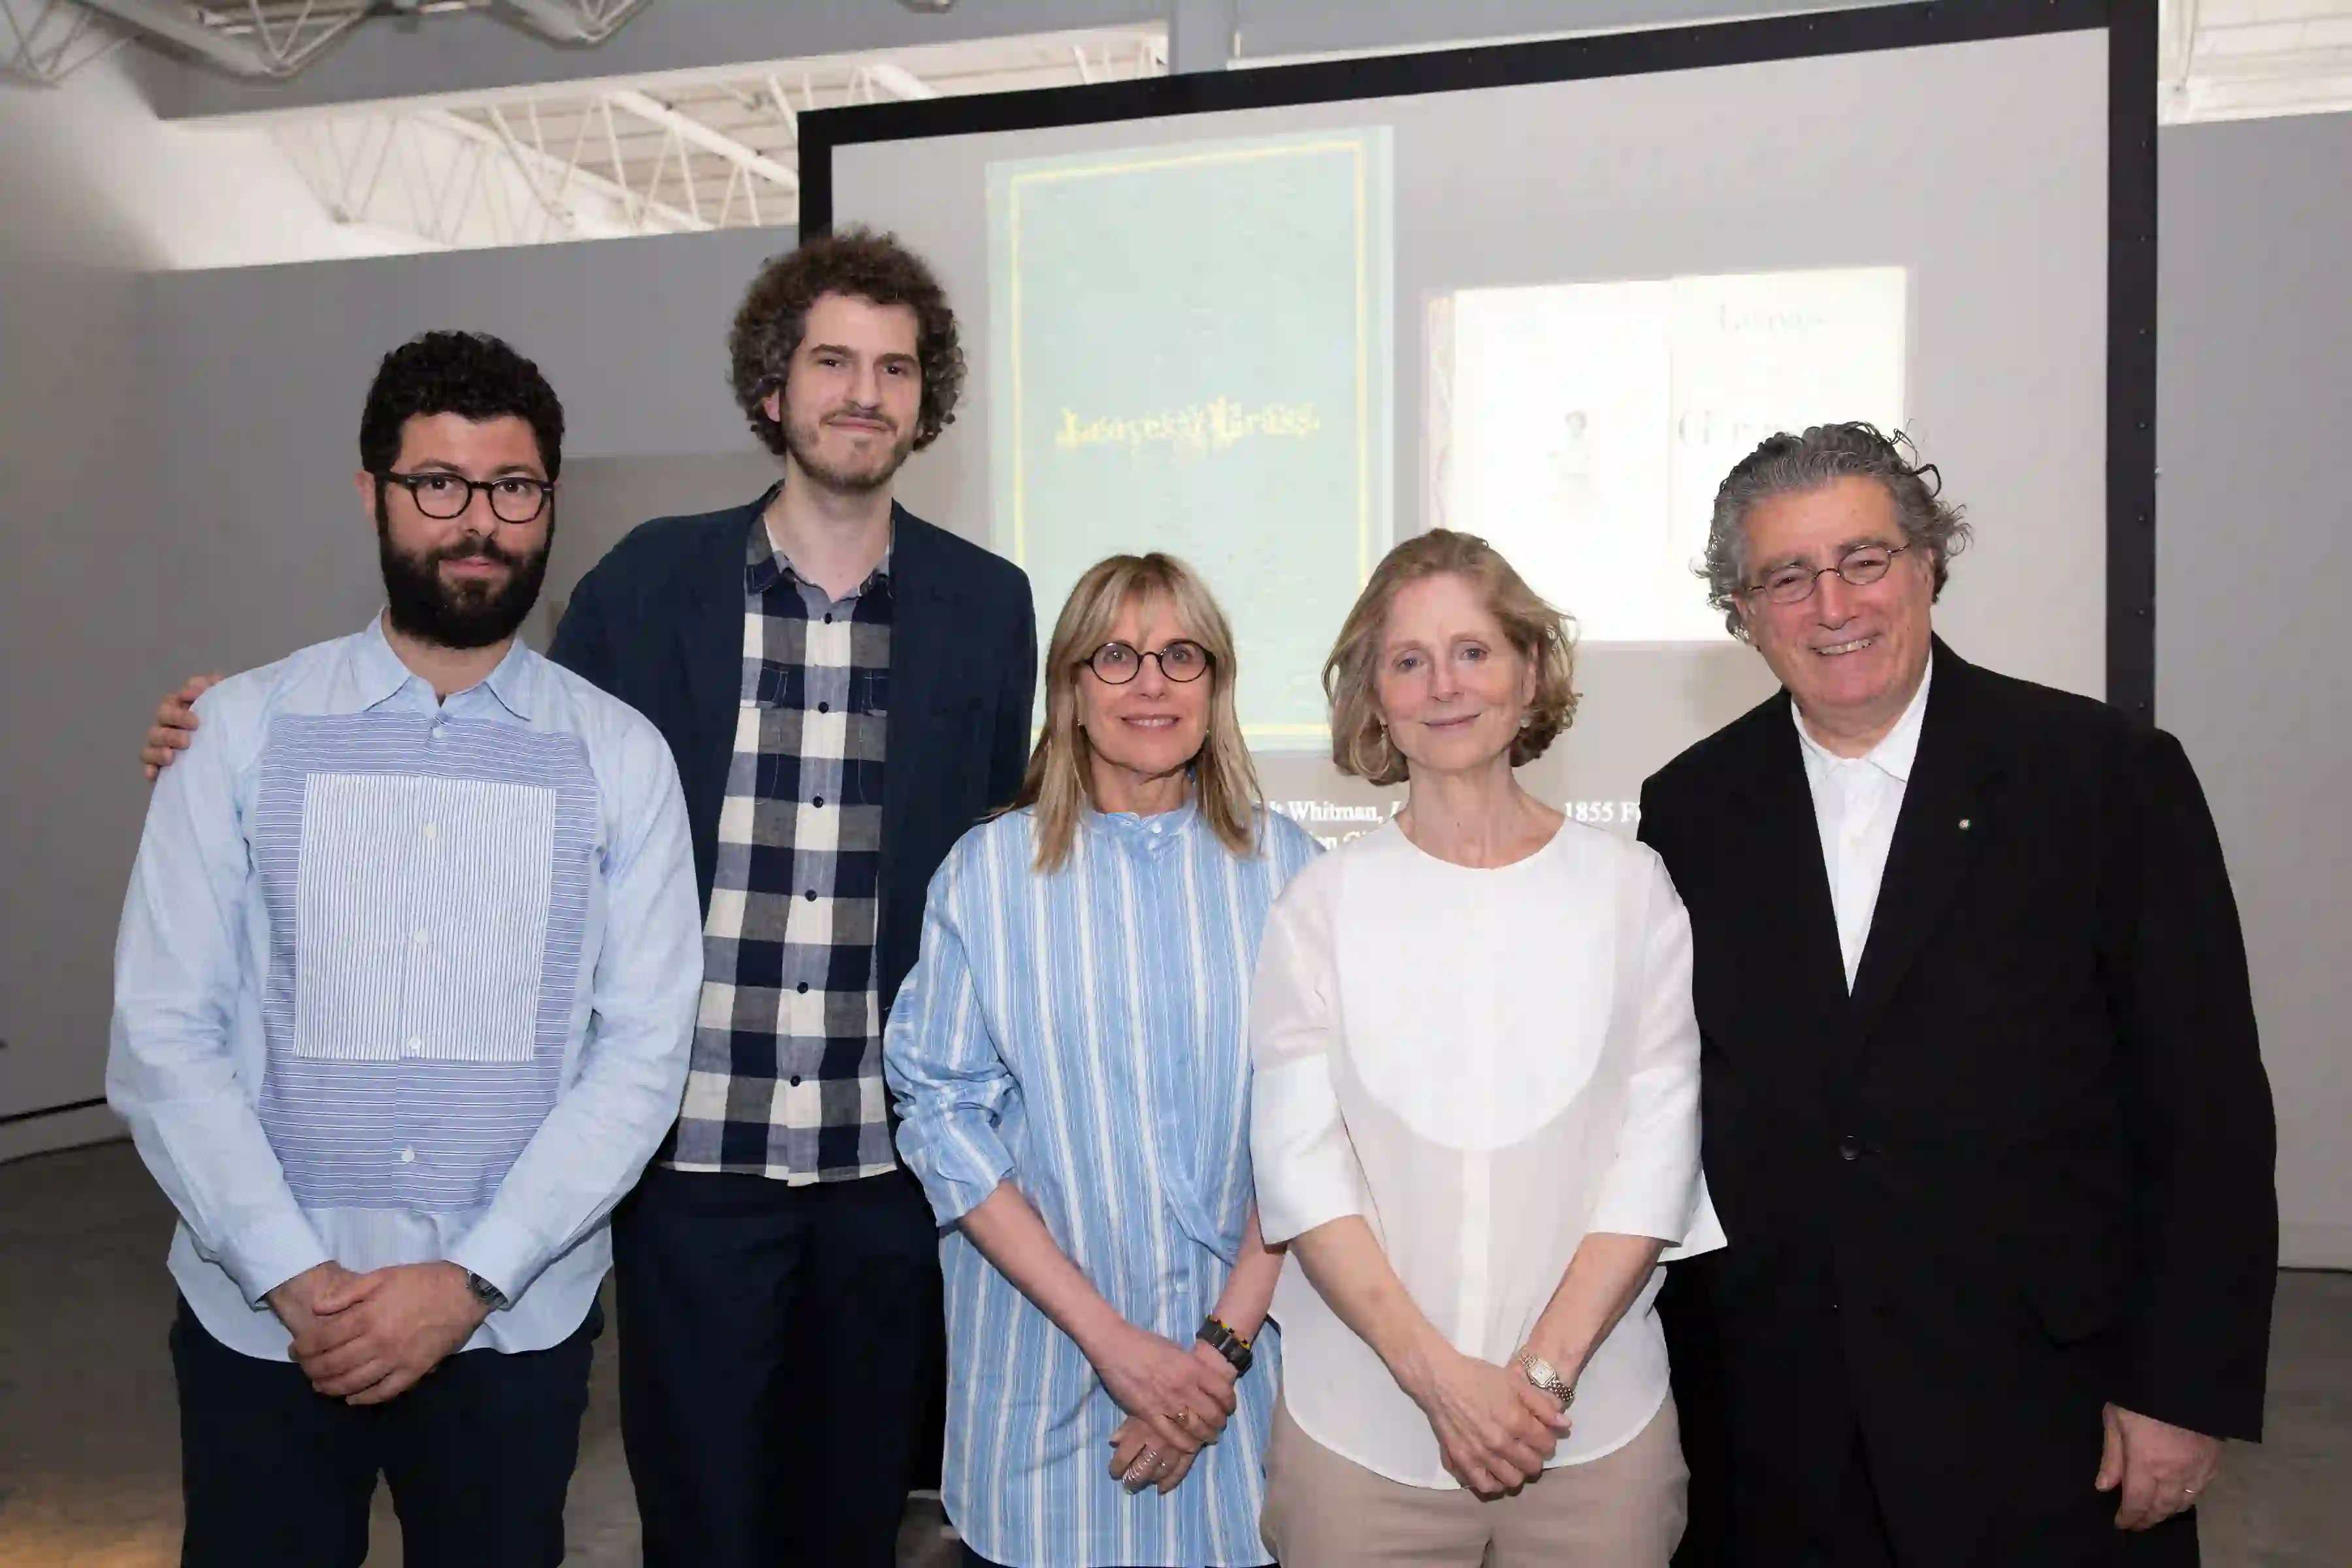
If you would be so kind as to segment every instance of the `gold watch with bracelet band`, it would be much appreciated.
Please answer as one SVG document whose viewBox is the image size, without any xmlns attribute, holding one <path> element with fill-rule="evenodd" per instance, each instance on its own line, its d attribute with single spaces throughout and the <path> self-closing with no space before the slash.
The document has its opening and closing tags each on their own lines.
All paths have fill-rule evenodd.
<svg viewBox="0 0 2352 1568">
<path fill-rule="evenodd" d="M 1530 1350 L 1522 1350 L 1515 1359 L 1515 1363 L 1533 1386 L 1556 1399 L 1564 1412 L 1573 1405 L 1575 1394 L 1574 1384 L 1560 1376 L 1551 1363 Z"/>
</svg>

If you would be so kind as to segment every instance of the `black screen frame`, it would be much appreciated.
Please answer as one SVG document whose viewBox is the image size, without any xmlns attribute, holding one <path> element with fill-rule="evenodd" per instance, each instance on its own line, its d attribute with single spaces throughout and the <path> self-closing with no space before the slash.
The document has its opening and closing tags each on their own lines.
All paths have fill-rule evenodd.
<svg viewBox="0 0 2352 1568">
<path fill-rule="evenodd" d="M 833 152 L 842 146 L 1634 75 L 2105 28 L 2109 35 L 2105 700 L 2145 722 L 2155 720 L 2158 7 L 2140 0 L 1933 0 L 1781 17 L 1160 78 L 1052 89 L 865 105 L 810 112 L 800 119 L 801 236 L 827 234 L 833 226 Z"/>
</svg>

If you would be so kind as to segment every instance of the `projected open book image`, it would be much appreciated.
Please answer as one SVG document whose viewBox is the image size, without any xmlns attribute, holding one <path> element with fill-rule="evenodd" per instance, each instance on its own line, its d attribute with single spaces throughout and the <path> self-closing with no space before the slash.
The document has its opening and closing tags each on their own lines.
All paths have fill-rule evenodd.
<svg viewBox="0 0 2352 1568">
<path fill-rule="evenodd" d="M 1328 743 L 1320 662 L 1371 564 L 1392 542 L 1388 133 L 1384 129 L 1144 147 L 1112 153 L 991 163 L 991 386 L 995 545 L 1028 571 L 1045 630 L 1080 572 L 1113 550 L 1164 549 L 1199 569 L 1233 617 L 1245 678 L 1238 689 L 1244 734 L 1255 746 L 1311 750 Z"/>
<path fill-rule="evenodd" d="M 1540 594 L 1576 616 L 1587 642 L 1705 642 L 1727 635 L 1696 585 L 1691 568 L 1703 553 L 1714 493 L 1730 467 L 1769 434 L 1832 419 L 1868 419 L 1889 430 L 1904 423 L 1906 276 L 1900 267 L 1770 272 L 1463 290 L 1435 295 L 1428 303 L 1428 521 L 1485 536 L 1509 558 Z"/>
</svg>

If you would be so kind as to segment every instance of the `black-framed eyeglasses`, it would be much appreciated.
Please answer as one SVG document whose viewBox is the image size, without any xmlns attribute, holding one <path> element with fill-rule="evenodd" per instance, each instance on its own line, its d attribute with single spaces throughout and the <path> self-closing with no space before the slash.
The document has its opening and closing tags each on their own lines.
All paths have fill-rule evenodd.
<svg viewBox="0 0 2352 1568">
<path fill-rule="evenodd" d="M 1884 579 L 1895 556 L 1910 549 L 1911 545 L 1863 544 L 1848 551 L 1835 565 L 1815 569 L 1793 563 L 1776 568 L 1759 582 L 1743 590 L 1744 595 L 1762 597 L 1772 604 L 1784 606 L 1804 602 L 1814 594 L 1820 576 L 1833 572 L 1851 586 L 1864 587 Z"/>
<path fill-rule="evenodd" d="M 556 487 L 554 482 L 513 474 L 488 480 L 473 480 L 456 473 L 435 471 L 411 474 L 387 472 L 378 476 L 380 482 L 399 486 L 408 491 L 420 514 L 437 521 L 455 520 L 467 510 L 476 490 L 487 494 L 492 514 L 501 522 L 519 525 L 534 521 L 544 510 Z"/>
<path fill-rule="evenodd" d="M 1189 639 L 1176 639 L 1158 650 L 1139 650 L 1125 642 L 1112 641 L 1100 646 L 1084 663 L 1106 684 L 1124 685 L 1136 679 L 1147 658 L 1157 662 L 1164 678 L 1173 683 L 1191 683 L 1207 672 L 1213 660 L 1203 646 Z"/>
</svg>

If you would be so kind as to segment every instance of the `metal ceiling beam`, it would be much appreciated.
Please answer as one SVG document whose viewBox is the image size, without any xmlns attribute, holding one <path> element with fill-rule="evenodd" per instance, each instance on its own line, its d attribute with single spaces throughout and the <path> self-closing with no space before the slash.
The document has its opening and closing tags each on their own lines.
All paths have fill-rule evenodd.
<svg viewBox="0 0 2352 1568">
<path fill-rule="evenodd" d="M 665 106 L 635 89 L 624 89 L 605 95 L 614 107 L 677 135 L 680 140 L 722 158 L 751 174 L 797 194 L 800 184 L 796 172 L 697 120 Z"/>
<path fill-rule="evenodd" d="M 198 55 L 215 65 L 241 76 L 264 78 L 279 74 L 262 49 L 249 39 L 226 36 L 190 18 L 184 12 L 152 0 L 82 0 L 89 8 Z"/>
<path fill-rule="evenodd" d="M 866 68 L 868 76 L 875 85 L 897 98 L 910 100 L 926 100 L 939 97 L 938 91 L 904 67 L 890 61 L 881 61 Z"/>
<path fill-rule="evenodd" d="M 614 35 L 641 6 L 644 0 L 618 0 L 617 4 L 598 5 L 593 0 L 499 0 L 501 7 L 515 14 L 535 31 L 560 42 L 585 45 L 599 45 Z"/>
<path fill-rule="evenodd" d="M 656 217 L 680 231 L 706 231 L 713 225 L 673 205 L 633 191 L 619 183 L 582 165 L 574 165 L 519 141 L 509 142 L 496 132 L 455 113 L 440 110 L 425 110 L 415 116 L 420 121 L 464 139 L 497 148 L 528 167 L 535 167 L 539 174 L 561 179 L 568 167 L 572 181 L 623 205 L 625 210 L 634 210 Z"/>
</svg>

